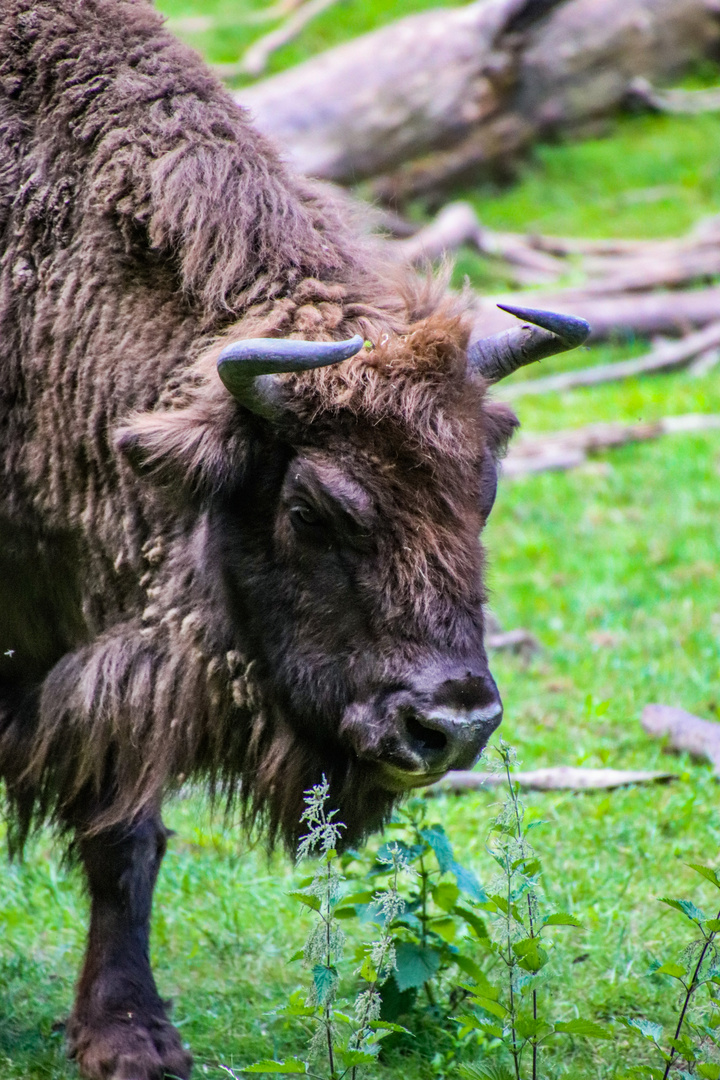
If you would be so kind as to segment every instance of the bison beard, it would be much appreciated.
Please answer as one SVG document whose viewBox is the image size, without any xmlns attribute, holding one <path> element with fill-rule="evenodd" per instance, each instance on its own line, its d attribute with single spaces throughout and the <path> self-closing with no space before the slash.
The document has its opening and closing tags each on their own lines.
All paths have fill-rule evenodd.
<svg viewBox="0 0 720 1080">
<path fill-rule="evenodd" d="M 144 0 L 5 0 L 0 15 L 0 775 L 5 781 L 12 850 L 20 850 L 31 827 L 48 819 L 70 835 L 91 896 L 91 935 L 67 1037 L 85 1077 L 148 1080 L 189 1074 L 190 1062 L 157 994 L 147 955 L 152 893 L 167 839 L 159 810 L 165 793 L 193 776 L 293 847 L 305 789 L 325 773 L 350 841 L 382 823 L 399 792 L 474 759 L 499 719 L 500 704 L 482 644 L 482 552 L 478 538 L 494 500 L 497 460 L 517 423 L 510 410 L 486 400 L 486 386 L 525 362 L 578 343 L 585 329 L 542 313 L 518 313 L 536 324 L 469 347 L 464 310 L 442 288 L 387 269 L 321 189 L 293 176 L 197 59 L 168 35 Z M 301 340 L 292 362 L 268 360 L 268 339 Z M 343 342 L 329 358 L 316 343 Z"/>
</svg>

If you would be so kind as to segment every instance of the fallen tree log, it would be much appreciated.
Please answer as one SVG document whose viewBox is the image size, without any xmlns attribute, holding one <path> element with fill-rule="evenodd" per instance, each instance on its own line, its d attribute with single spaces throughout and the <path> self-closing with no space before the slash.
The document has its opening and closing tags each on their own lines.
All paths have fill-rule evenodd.
<svg viewBox="0 0 720 1080">
<path fill-rule="evenodd" d="M 649 734 L 655 737 L 666 738 L 668 749 L 679 752 L 688 752 L 694 757 L 708 760 L 713 766 L 716 775 L 720 776 L 720 723 L 702 719 L 680 708 L 659 704 L 648 704 L 643 710 L 641 718 L 642 727 Z"/>
<path fill-rule="evenodd" d="M 518 284 L 534 284 L 551 281 L 562 275 L 567 270 L 561 259 L 536 249 L 523 235 L 497 232 L 483 226 L 469 203 L 458 201 L 449 204 L 441 210 L 433 221 L 408 237 L 391 242 L 392 255 L 401 261 L 419 265 L 437 260 L 456 251 L 463 245 L 470 245 L 483 254 L 506 263 Z"/>
<path fill-rule="evenodd" d="M 652 440 L 668 434 L 689 433 L 720 429 L 720 414 L 686 414 L 648 422 L 627 425 L 615 422 L 591 424 L 580 428 L 540 435 L 522 435 L 513 442 L 502 467 L 504 476 L 509 477 L 530 473 L 567 470 L 582 464 L 591 456 L 603 451 L 632 443 Z"/>
<path fill-rule="evenodd" d="M 527 771 L 518 771 L 511 774 L 513 782 L 527 790 L 548 791 L 566 790 L 575 791 L 610 789 L 636 784 L 667 782 L 677 779 L 674 773 L 657 771 L 621 770 L 606 768 L 588 768 L 565 766 L 559 766 Z M 444 793 L 460 793 L 494 787 L 502 787 L 508 783 L 504 773 L 492 773 L 468 771 L 451 771 L 445 777 L 424 790 L 426 796 Z"/>
<path fill-rule="evenodd" d="M 528 630 L 521 628 L 508 631 L 498 631 L 486 633 L 484 641 L 486 648 L 496 651 L 510 651 L 526 655 L 530 655 L 541 651 L 541 646 L 537 638 Z"/>
<path fill-rule="evenodd" d="M 691 359 L 720 345 L 720 320 L 676 341 L 664 342 L 643 357 L 560 373 L 536 379 L 519 381 L 504 388 L 502 397 L 506 400 L 513 400 L 522 396 L 563 392 L 574 388 L 598 385 L 654 372 L 675 370 L 687 364 Z"/>
<path fill-rule="evenodd" d="M 395 258 L 415 264 L 436 260 L 457 250 L 463 245 L 470 245 L 487 256 L 504 261 L 520 283 L 539 284 L 571 272 L 584 274 L 589 278 L 583 286 L 566 288 L 563 295 L 580 299 L 606 294 L 617 295 L 663 287 L 672 288 L 720 275 L 720 229 L 717 218 L 713 218 L 679 238 L 662 240 L 603 242 L 494 231 L 484 226 L 470 203 L 459 201 L 446 205 L 431 222 L 389 246 Z"/>
<path fill-rule="evenodd" d="M 513 306 L 527 306 L 531 297 L 533 307 L 559 311 L 586 319 L 591 325 L 590 342 L 625 337 L 685 334 L 694 327 L 701 327 L 717 320 L 720 309 L 720 286 L 711 286 L 707 288 L 599 298 L 583 296 L 561 290 L 514 293 L 478 298 L 476 312 L 474 336 L 478 337 L 502 331 L 517 323 L 496 307 L 499 302 Z"/>
<path fill-rule="evenodd" d="M 260 127 L 279 142 L 301 172 L 346 184 L 375 177 L 373 194 L 390 202 L 435 192 L 464 177 L 505 171 L 521 151 L 537 138 L 578 128 L 619 108 L 633 79 L 640 75 L 654 83 L 666 80 L 718 47 L 720 28 L 719 0 L 479 0 L 466 6 L 416 14 L 320 55 L 295 68 L 237 92 L 237 101 L 249 107 Z"/>
</svg>

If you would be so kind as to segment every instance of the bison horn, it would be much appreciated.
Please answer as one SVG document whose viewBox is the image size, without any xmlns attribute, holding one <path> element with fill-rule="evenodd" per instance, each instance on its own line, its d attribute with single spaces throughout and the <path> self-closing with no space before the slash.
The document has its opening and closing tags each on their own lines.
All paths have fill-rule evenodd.
<svg viewBox="0 0 720 1080">
<path fill-rule="evenodd" d="M 335 364 L 354 356 L 362 348 L 364 340 L 359 334 L 349 340 L 326 342 L 268 338 L 242 340 L 231 344 L 221 351 L 217 364 L 219 377 L 229 392 L 241 403 L 252 411 L 268 417 L 277 412 L 280 405 L 276 376 L 281 373 L 298 372 Z"/>
<path fill-rule="evenodd" d="M 574 348 L 582 344 L 590 334 L 590 326 L 584 319 L 533 309 L 527 309 L 498 304 L 498 307 L 531 325 L 510 329 L 476 342 L 469 349 L 468 360 L 471 370 L 493 384 L 525 365 Z"/>
</svg>

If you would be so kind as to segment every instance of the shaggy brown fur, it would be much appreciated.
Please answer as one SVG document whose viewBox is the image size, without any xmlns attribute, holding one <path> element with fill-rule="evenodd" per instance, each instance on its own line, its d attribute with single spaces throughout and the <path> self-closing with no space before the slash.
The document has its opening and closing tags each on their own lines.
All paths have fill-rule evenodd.
<svg viewBox="0 0 720 1080">
<path fill-rule="evenodd" d="M 0 16 L 0 774 L 6 781 L 14 843 L 19 847 L 32 823 L 49 817 L 78 834 L 95 905 L 102 876 L 93 837 L 103 834 L 122 868 L 110 899 L 117 943 L 126 940 L 124 887 L 135 874 L 145 913 L 162 853 L 138 862 L 137 852 L 163 835 L 156 810 L 166 790 L 200 775 L 294 843 L 305 789 L 325 772 L 350 838 L 380 824 L 393 802 L 391 785 L 379 782 L 377 763 L 400 753 L 383 725 L 392 689 L 373 707 L 371 696 L 442 663 L 447 687 L 472 670 L 492 688 L 482 647 L 482 553 L 477 539 L 492 502 L 496 460 L 517 421 L 467 375 L 465 318 L 439 288 L 390 274 L 320 188 L 290 175 L 279 158 L 193 54 L 173 40 L 145 0 L 4 0 Z M 359 332 L 374 345 L 343 365 L 283 379 L 286 408 L 273 425 L 238 406 L 216 377 L 216 357 L 229 341 L 250 337 L 347 338 Z M 109 1075 L 120 1036 L 88 1011 L 99 962 L 94 932 L 75 1016 L 75 1046 L 87 1075 Z M 351 539 L 328 560 L 331 542 L 298 541 L 288 521 L 283 492 L 313 483 Z M 163 1058 L 167 1023 L 147 968 L 145 1024 L 164 1063 L 144 1066 L 143 1078 L 183 1060 L 177 1041 Z M 124 988 L 112 1000 L 127 1006 Z"/>
<path fill-rule="evenodd" d="M 43 674 L 36 731 L 6 721 L 0 749 L 25 832 L 32 803 L 38 816 L 64 811 L 88 785 L 104 791 L 111 756 L 117 787 L 97 824 L 121 820 L 175 781 L 201 769 L 234 785 L 244 777 L 243 795 L 271 805 L 271 817 L 293 833 L 301 788 L 318 774 L 292 734 L 263 716 L 258 689 L 194 578 L 184 549 L 197 505 L 176 505 L 172 518 L 150 485 L 141 484 L 108 442 L 117 419 L 142 410 L 133 427 L 152 462 L 165 463 L 197 490 L 216 489 L 246 466 L 252 422 L 244 421 L 214 373 L 216 355 L 229 340 L 251 336 L 347 337 L 358 330 L 377 346 L 344 366 L 286 380 L 300 443 L 332 447 L 352 416 L 351 441 L 380 460 L 383 440 L 395 461 L 390 512 L 401 523 L 413 477 L 426 498 L 428 474 L 443 480 L 432 488 L 448 505 L 429 516 L 406 561 L 388 568 L 388 587 L 423 603 L 431 563 L 467 582 L 466 552 L 456 541 L 453 502 L 469 481 L 485 440 L 506 441 L 513 421 L 499 410 L 482 412 L 482 390 L 466 379 L 462 320 L 438 309 L 439 294 L 404 281 L 394 286 L 316 188 L 291 176 L 197 59 L 165 33 L 156 14 L 142 2 L 95 0 L 64 4 L 12 1 L 3 8 L 0 197 L 3 254 L 0 287 L 2 486 L 0 524 L 11 534 L 23 528 L 23 561 L 32 552 L 32 576 L 43 583 L 43 620 L 32 609 L 36 595 L 19 596 L 17 574 L 2 574 L 13 599 L 2 603 L 0 667 L 11 717 L 19 690 Z M 352 799 L 363 817 L 361 784 Z M 281 791 L 293 806 L 277 806 Z"/>
</svg>

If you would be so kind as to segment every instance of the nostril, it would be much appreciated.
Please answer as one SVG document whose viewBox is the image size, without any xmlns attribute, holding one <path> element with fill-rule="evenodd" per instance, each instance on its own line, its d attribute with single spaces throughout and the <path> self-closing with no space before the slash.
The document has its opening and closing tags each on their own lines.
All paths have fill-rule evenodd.
<svg viewBox="0 0 720 1080">
<path fill-rule="evenodd" d="M 412 744 L 422 753 L 444 751 L 448 745 L 448 737 L 441 731 L 424 725 L 415 714 L 410 714 L 405 717 L 405 728 Z"/>
</svg>

